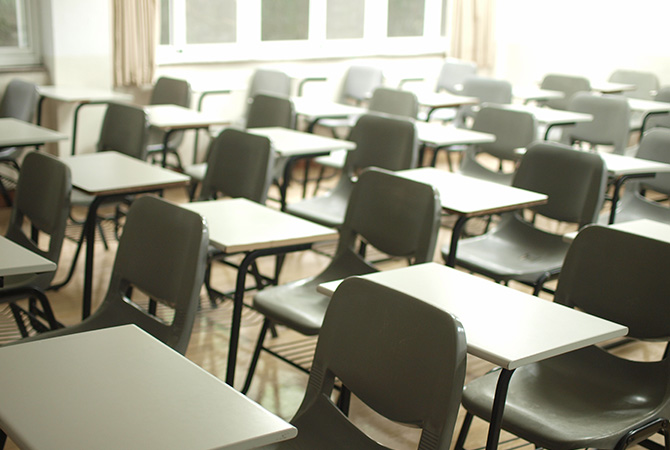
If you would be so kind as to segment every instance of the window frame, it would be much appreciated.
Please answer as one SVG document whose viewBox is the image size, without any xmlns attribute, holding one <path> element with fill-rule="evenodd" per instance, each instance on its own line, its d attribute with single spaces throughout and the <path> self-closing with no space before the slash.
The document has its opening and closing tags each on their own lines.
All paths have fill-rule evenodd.
<svg viewBox="0 0 670 450">
<path fill-rule="evenodd" d="M 173 12 L 172 17 L 182 17 L 181 23 L 171 22 L 171 45 L 157 45 L 157 61 L 159 65 L 222 62 L 268 61 L 273 60 L 298 60 L 355 57 L 426 55 L 444 53 L 447 48 L 448 38 L 442 35 L 443 15 L 447 15 L 445 0 L 425 0 L 424 17 L 424 35 L 419 37 L 386 37 L 387 27 L 388 0 L 365 0 L 364 35 L 362 39 L 326 39 L 326 0 L 310 0 L 309 23 L 309 36 L 307 40 L 293 41 L 261 41 L 261 0 L 246 0 L 237 2 L 237 42 L 216 44 L 186 44 L 185 0 L 160 0 L 169 1 Z"/>
<path fill-rule="evenodd" d="M 19 45 L 15 46 L 0 47 L 0 67 L 32 66 L 41 64 L 41 53 L 40 38 L 38 22 L 38 9 L 35 0 L 16 0 L 18 8 L 19 21 L 24 27 L 19 29 Z"/>
</svg>

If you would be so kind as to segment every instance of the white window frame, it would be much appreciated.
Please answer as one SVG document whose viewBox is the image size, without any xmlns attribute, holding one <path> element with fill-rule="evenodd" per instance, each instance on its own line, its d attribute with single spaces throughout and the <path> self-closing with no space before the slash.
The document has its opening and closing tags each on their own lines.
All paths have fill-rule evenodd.
<svg viewBox="0 0 670 450">
<path fill-rule="evenodd" d="M 185 44 L 185 0 L 161 0 L 171 2 L 174 18 L 182 18 L 171 25 L 173 43 L 169 45 L 159 45 L 157 51 L 158 64 L 171 64 L 213 62 L 291 60 L 369 56 L 387 56 L 424 55 L 443 53 L 447 47 L 447 38 L 441 35 L 442 15 L 447 13 L 442 10 L 443 0 L 425 0 L 424 35 L 420 37 L 387 37 L 388 0 L 366 0 L 364 35 L 363 39 L 327 40 L 325 34 L 326 0 L 310 0 L 309 35 L 307 40 L 295 41 L 261 41 L 261 0 L 242 0 L 237 2 L 237 42 L 225 44 Z"/>
<path fill-rule="evenodd" d="M 11 47 L 0 47 L 0 66 L 4 67 L 33 65 L 41 64 L 41 54 L 39 30 L 37 13 L 38 9 L 34 0 L 16 0 L 17 8 L 17 13 L 19 17 L 18 29 L 19 45 Z"/>
</svg>

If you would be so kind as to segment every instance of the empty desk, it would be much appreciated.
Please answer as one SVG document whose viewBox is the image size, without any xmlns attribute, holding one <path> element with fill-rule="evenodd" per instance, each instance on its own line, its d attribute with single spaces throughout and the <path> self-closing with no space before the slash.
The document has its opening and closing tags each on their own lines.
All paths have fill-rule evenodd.
<svg viewBox="0 0 670 450">
<path fill-rule="evenodd" d="M 630 221 L 607 225 L 608 227 L 634 234 L 640 235 L 646 237 L 655 239 L 666 242 L 670 242 L 670 225 L 652 220 L 648 219 L 640 219 Z M 578 233 L 578 231 L 564 234 L 564 240 L 569 242 L 574 240 Z"/>
<path fill-rule="evenodd" d="M 500 105 L 502 108 L 531 113 L 536 119 L 539 124 L 546 126 L 544 138 L 546 140 L 551 129 L 556 126 L 565 126 L 583 122 L 590 122 L 594 119 L 592 115 L 578 112 L 559 110 L 550 108 L 528 105 L 523 105 L 515 104 L 513 105 Z"/>
<path fill-rule="evenodd" d="M 25 449 L 70 448 L 210 449 L 215 448 L 249 449 L 296 437 L 296 429 L 216 378 L 134 325 L 128 325 L 20 344 L 0 349 L 0 363 L 4 367 L 0 389 L 0 427 L 16 444 Z"/>
<path fill-rule="evenodd" d="M 201 214 L 207 220 L 211 245 L 228 254 L 244 252 L 245 256 L 239 266 L 234 296 L 234 303 L 228 359 L 226 382 L 232 386 L 234 382 L 237 352 L 246 278 L 248 267 L 260 256 L 277 255 L 309 249 L 313 243 L 337 239 L 338 235 L 337 231 L 291 215 L 275 210 L 242 198 L 210 201 L 195 202 L 182 205 L 183 207 Z"/>
</svg>

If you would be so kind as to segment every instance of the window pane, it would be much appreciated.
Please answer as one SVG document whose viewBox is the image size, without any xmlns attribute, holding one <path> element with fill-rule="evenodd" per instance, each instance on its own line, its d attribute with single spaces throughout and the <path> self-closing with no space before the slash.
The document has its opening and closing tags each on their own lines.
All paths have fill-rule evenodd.
<svg viewBox="0 0 670 450">
<path fill-rule="evenodd" d="M 18 47 L 19 45 L 18 20 L 17 15 L 16 0 L 0 0 L 0 46 L 5 47 Z"/>
<path fill-rule="evenodd" d="M 326 35 L 327 39 L 344 39 L 363 38 L 364 32 L 364 18 L 365 2 L 361 0 L 327 0 L 327 26 Z"/>
<path fill-rule="evenodd" d="M 424 16 L 425 0 L 389 0 L 388 7 L 388 37 L 423 36 L 424 22 Z"/>
<path fill-rule="evenodd" d="M 161 16 L 160 17 L 161 22 L 160 25 L 160 45 L 170 45 L 170 19 L 171 15 L 170 8 L 170 4 L 169 0 L 161 0 L 160 5 L 161 10 L 160 12 Z"/>
<path fill-rule="evenodd" d="M 236 0 L 186 0 L 186 39 L 188 44 L 221 43 L 228 43 L 236 41 Z"/>
<path fill-rule="evenodd" d="M 262 0 L 261 37 L 262 41 L 285 40 L 306 40 L 308 36 L 309 8 L 309 0 Z"/>
</svg>

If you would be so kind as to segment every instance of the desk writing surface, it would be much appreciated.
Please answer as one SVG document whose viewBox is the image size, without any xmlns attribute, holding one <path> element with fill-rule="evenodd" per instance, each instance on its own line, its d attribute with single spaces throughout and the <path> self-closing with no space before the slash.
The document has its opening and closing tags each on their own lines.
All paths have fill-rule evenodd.
<svg viewBox="0 0 670 450">
<path fill-rule="evenodd" d="M 61 158 L 71 169 L 73 186 L 91 195 L 107 195 L 128 192 L 138 189 L 156 187 L 156 189 L 186 185 L 191 181 L 188 176 L 147 163 L 114 151 L 106 151 L 65 157 Z"/>
<path fill-rule="evenodd" d="M 355 148 L 355 142 L 332 138 L 281 127 L 267 127 L 265 128 L 252 128 L 245 130 L 249 133 L 267 137 L 271 142 L 273 148 L 280 156 L 295 156 L 324 153 L 336 150 L 351 150 Z"/>
<path fill-rule="evenodd" d="M 628 103 L 631 110 L 636 111 L 651 113 L 670 112 L 670 103 L 657 101 L 640 99 L 632 98 L 628 98 Z"/>
<path fill-rule="evenodd" d="M 5 147 L 17 147 L 37 145 L 67 139 L 66 135 L 40 126 L 13 118 L 0 118 L 0 148 Z"/>
<path fill-rule="evenodd" d="M 463 128 L 459 128 L 452 125 L 444 125 L 434 122 L 415 121 L 418 137 L 421 142 L 425 144 L 440 147 L 454 145 L 463 145 L 487 143 L 493 142 L 497 139 L 495 135 Z"/>
<path fill-rule="evenodd" d="M 562 99 L 565 97 L 565 93 L 561 91 L 543 89 L 536 86 L 517 86 L 515 85 L 512 92 L 514 97 L 525 102 L 532 101 L 542 101 L 556 99 Z"/>
<path fill-rule="evenodd" d="M 401 176 L 432 185 L 439 191 L 443 210 L 450 213 L 468 216 L 481 215 L 503 212 L 546 203 L 547 195 L 479 179 L 434 168 L 426 167 L 395 172 Z"/>
<path fill-rule="evenodd" d="M 570 111 L 551 109 L 553 108 L 542 107 L 531 105 L 508 104 L 504 105 L 498 105 L 498 107 L 511 110 L 532 113 L 539 123 L 547 125 L 570 124 L 584 122 L 589 122 L 593 120 L 593 116 L 589 114 Z"/>
<path fill-rule="evenodd" d="M 3 236 L 0 236 L 0 277 L 6 276 L 53 271 L 57 268 L 55 263 L 33 252 Z"/>
<path fill-rule="evenodd" d="M 295 428 L 275 416 L 134 325 L 128 325 L 0 348 L 0 363 L 5 368 L 0 385 L 0 427 L 22 448 L 94 449 L 99 448 L 177 449 L 251 448 L 291 438 L 297 434 Z"/>
<path fill-rule="evenodd" d="M 196 202 L 180 205 L 183 207 L 201 214 L 208 223 L 210 243 L 221 250 L 230 253 L 318 242 L 337 239 L 339 235 L 336 230 L 269 208 L 246 199 L 238 198 Z"/>
<path fill-rule="evenodd" d="M 455 107 L 467 105 L 475 105 L 480 103 L 479 99 L 475 97 L 459 95 L 443 92 L 420 91 L 416 93 L 419 104 L 425 106 L 433 108 L 440 108 Z"/>
<path fill-rule="evenodd" d="M 638 219 L 635 220 L 607 225 L 607 227 L 650 238 L 665 242 L 670 243 L 670 224 L 655 221 L 648 219 Z M 564 234 L 564 239 L 566 242 L 570 242 L 576 238 L 578 231 L 576 231 Z"/>
<path fill-rule="evenodd" d="M 67 86 L 60 86 L 38 86 L 38 91 L 39 95 L 55 100 L 66 102 L 79 102 L 84 103 L 89 102 L 120 101 L 132 101 L 133 97 L 131 94 L 122 93 L 107 89 L 87 87 Z"/>
<path fill-rule="evenodd" d="M 600 152 L 599 154 L 604 160 L 610 175 L 618 176 L 625 175 L 631 175 L 643 173 L 647 173 L 670 172 L 670 164 L 663 163 L 656 161 L 649 160 L 616 154 Z"/>
<path fill-rule="evenodd" d="M 178 129 L 182 128 L 186 129 L 206 127 L 213 125 L 225 125 L 230 123 L 230 120 L 210 113 L 206 113 L 176 105 L 148 105 L 143 108 L 147 114 L 149 122 L 153 127 L 164 129 Z"/>
<path fill-rule="evenodd" d="M 626 83 L 621 83 L 605 81 L 591 81 L 591 90 L 605 94 L 619 93 L 627 91 L 632 91 L 636 89 L 636 87 L 634 84 Z"/>
<path fill-rule="evenodd" d="M 459 318 L 465 330 L 469 353 L 507 369 L 512 369 L 613 338 L 624 336 L 628 331 L 626 327 L 507 287 L 488 280 L 435 263 L 426 263 L 362 276 L 368 279 L 413 296 L 453 314 Z M 342 280 L 321 284 L 317 290 L 330 296 Z"/>
<path fill-rule="evenodd" d="M 361 115 L 367 112 L 366 108 L 338 103 L 330 100 L 317 99 L 309 97 L 292 97 L 291 99 L 295 108 L 296 114 L 306 117 L 311 120 L 319 118 L 325 119 L 328 118 L 344 118 Z"/>
</svg>

